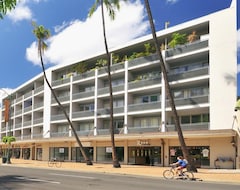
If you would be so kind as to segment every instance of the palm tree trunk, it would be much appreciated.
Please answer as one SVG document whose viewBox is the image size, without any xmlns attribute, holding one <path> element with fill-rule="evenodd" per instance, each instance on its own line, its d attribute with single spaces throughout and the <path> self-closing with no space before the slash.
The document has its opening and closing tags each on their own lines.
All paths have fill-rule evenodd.
<svg viewBox="0 0 240 190">
<path fill-rule="evenodd" d="M 172 110 L 176 128 L 178 135 L 179 140 L 183 154 L 184 158 L 188 160 L 191 167 L 190 168 L 194 170 L 195 169 L 196 171 L 196 169 L 193 165 L 190 158 L 189 159 L 189 154 L 186 146 L 182 131 L 180 124 L 179 118 L 177 112 L 175 105 L 174 99 L 172 95 L 170 86 L 168 81 L 168 77 L 166 69 L 163 58 L 161 52 L 159 43 L 157 39 L 155 27 L 153 21 L 152 15 L 150 7 L 148 0 L 145 0 L 145 4 L 147 11 L 151 29 L 152 34 L 154 42 L 157 52 L 158 57 L 160 61 L 161 71 L 162 71 L 165 83 L 166 91 L 168 99 L 169 97 L 169 102 Z"/>
<path fill-rule="evenodd" d="M 113 114 L 113 103 L 112 86 L 111 70 L 110 66 L 111 62 L 111 56 L 109 52 L 107 42 L 106 35 L 105 24 L 104 11 L 103 4 L 103 0 L 101 0 L 101 4 L 102 20 L 103 29 L 104 41 L 107 58 L 107 64 L 109 87 L 109 91 L 110 97 L 109 95 L 110 117 L 110 129 L 111 139 L 112 147 L 112 151 L 113 167 L 118 168 L 120 168 L 121 167 L 117 157 L 115 144 L 114 131 Z"/>
<path fill-rule="evenodd" d="M 44 64 L 43 63 L 42 54 L 41 47 L 39 50 L 41 62 L 43 72 L 44 76 L 44 78 L 48 86 L 49 87 L 54 98 L 58 104 L 60 108 L 63 112 L 68 122 L 75 137 L 79 146 L 81 152 L 84 158 L 87 165 L 92 165 L 92 161 L 90 160 L 85 152 L 84 147 L 83 147 L 81 142 L 74 127 L 72 122 L 71 122 L 69 117 L 67 113 L 62 105 L 58 99 L 55 92 L 51 86 L 46 76 Z"/>
</svg>

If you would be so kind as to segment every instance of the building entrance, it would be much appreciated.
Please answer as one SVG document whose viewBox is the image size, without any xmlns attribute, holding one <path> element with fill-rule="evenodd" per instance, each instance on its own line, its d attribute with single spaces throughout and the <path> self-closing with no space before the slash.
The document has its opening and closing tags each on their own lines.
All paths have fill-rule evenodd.
<svg viewBox="0 0 240 190">
<path fill-rule="evenodd" d="M 161 147 L 129 147 L 128 150 L 128 164 L 145 165 L 160 165 L 161 163 Z"/>
</svg>

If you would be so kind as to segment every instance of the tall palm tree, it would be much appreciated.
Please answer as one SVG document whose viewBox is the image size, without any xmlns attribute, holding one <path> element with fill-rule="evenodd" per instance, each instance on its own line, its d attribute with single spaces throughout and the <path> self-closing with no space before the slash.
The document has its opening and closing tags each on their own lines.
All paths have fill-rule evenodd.
<svg viewBox="0 0 240 190">
<path fill-rule="evenodd" d="M 10 11 L 15 8 L 16 4 L 17 4 L 17 0 L 0 0 L 0 19 L 3 19 L 3 16 L 7 14 L 8 11 Z"/>
<path fill-rule="evenodd" d="M 104 12 L 104 4 L 109 14 L 109 16 L 113 21 L 115 17 L 115 8 L 120 9 L 120 7 L 119 0 L 95 0 L 95 2 L 89 12 L 89 14 L 90 18 L 100 4 L 101 8 L 102 20 L 103 31 L 104 41 L 107 59 L 107 67 L 109 86 L 109 97 L 110 117 L 110 130 L 112 147 L 112 151 L 113 167 L 118 168 L 120 168 L 121 167 L 118 159 L 117 156 L 115 144 L 114 130 L 113 105 L 112 85 L 111 68 L 111 56 L 109 52 L 108 47 L 106 33 L 105 21 Z"/>
<path fill-rule="evenodd" d="M 38 52 L 40 57 L 42 69 L 43 70 L 44 78 L 48 86 L 49 87 L 54 98 L 58 104 L 60 108 L 63 112 L 68 122 L 75 137 L 80 148 L 80 150 L 84 158 L 87 165 L 92 165 L 92 163 L 91 161 L 86 154 L 81 142 L 77 134 L 72 122 L 71 122 L 69 117 L 66 111 L 58 99 L 54 90 L 50 84 L 47 78 L 44 65 L 42 56 L 47 47 L 47 45 L 44 41 L 44 40 L 49 38 L 50 36 L 50 31 L 46 29 L 41 25 L 39 26 L 34 22 L 32 23 L 34 28 L 33 32 L 36 37 L 38 41 Z"/>
<path fill-rule="evenodd" d="M 150 6 L 148 0 L 143 0 L 145 1 L 145 5 L 147 12 L 150 24 L 152 34 L 154 43 L 156 48 L 158 57 L 160 62 L 160 65 L 164 80 L 166 89 L 167 97 L 169 98 L 169 102 L 171 107 L 175 123 L 176 128 L 178 135 L 179 140 L 183 154 L 184 157 L 188 160 L 189 160 L 190 165 L 190 169 L 197 171 L 196 170 L 196 169 L 192 164 L 191 160 L 189 158 L 189 154 L 186 145 L 183 135 L 178 115 L 175 104 L 173 96 L 171 92 L 171 88 L 170 87 L 167 73 L 163 58 L 161 52 L 160 47 L 156 34 L 155 26 L 153 22 L 153 19 Z"/>
</svg>

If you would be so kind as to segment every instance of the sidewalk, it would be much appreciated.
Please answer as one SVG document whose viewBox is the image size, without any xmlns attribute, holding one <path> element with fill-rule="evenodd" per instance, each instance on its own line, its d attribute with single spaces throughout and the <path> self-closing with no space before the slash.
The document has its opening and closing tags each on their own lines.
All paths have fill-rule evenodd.
<svg viewBox="0 0 240 190">
<path fill-rule="evenodd" d="M 163 178 L 162 172 L 168 167 L 147 166 L 131 165 L 121 165 L 121 168 L 113 168 L 112 164 L 105 164 L 93 163 L 93 165 L 86 165 L 85 163 L 67 162 L 62 162 L 61 168 L 52 167 L 55 169 L 62 170 L 80 171 L 89 172 L 95 172 L 108 173 L 128 175 L 138 175 L 152 177 L 156 177 Z M 223 183 L 236 183 L 240 184 L 240 170 L 226 169 L 204 169 L 200 168 L 197 173 L 194 173 L 195 179 L 203 181 L 215 181 Z M 44 168 L 48 168 L 48 162 L 44 161 L 27 160 L 17 159 L 11 159 L 12 164 L 2 164 L 2 166 L 14 166 L 25 167 Z"/>
</svg>

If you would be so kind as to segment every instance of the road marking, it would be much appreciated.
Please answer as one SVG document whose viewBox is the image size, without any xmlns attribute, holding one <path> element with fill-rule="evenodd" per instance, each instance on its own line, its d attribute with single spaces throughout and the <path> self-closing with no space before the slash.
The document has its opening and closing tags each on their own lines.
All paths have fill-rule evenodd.
<svg viewBox="0 0 240 190">
<path fill-rule="evenodd" d="M 30 181 L 41 182 L 49 183 L 56 184 L 60 184 L 60 182 L 54 181 L 45 180 L 34 178 L 19 177 L 14 177 L 17 179 Z"/>
<path fill-rule="evenodd" d="M 85 179 L 95 179 L 97 178 L 85 176 L 73 175 L 64 174 L 54 173 L 49 173 L 49 175 L 61 176 L 68 177 L 82 178 Z"/>
</svg>

